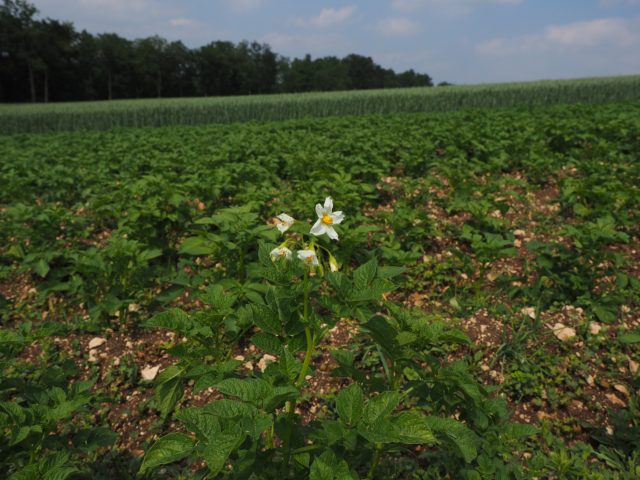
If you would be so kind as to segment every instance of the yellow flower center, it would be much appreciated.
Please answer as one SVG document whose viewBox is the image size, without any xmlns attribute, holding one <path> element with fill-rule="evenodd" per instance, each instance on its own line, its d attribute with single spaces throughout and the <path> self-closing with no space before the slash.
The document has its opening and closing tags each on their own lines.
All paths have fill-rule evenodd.
<svg viewBox="0 0 640 480">
<path fill-rule="evenodd" d="M 279 255 L 281 257 L 285 257 L 286 255 L 286 251 L 284 250 L 280 250 Z"/>
<path fill-rule="evenodd" d="M 333 223 L 333 219 L 332 218 L 328 213 L 324 213 L 322 217 L 322 223 L 327 224 L 325 225 L 330 225 Z"/>
<path fill-rule="evenodd" d="M 306 260 L 307 263 L 310 264 L 313 262 L 313 255 L 308 255 L 305 260 Z"/>
</svg>

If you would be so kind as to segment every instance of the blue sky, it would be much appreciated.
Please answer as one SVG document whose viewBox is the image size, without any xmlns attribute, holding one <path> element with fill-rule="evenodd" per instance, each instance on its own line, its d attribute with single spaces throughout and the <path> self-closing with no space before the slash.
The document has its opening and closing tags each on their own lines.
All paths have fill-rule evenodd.
<svg viewBox="0 0 640 480">
<path fill-rule="evenodd" d="M 85 29 L 93 33 L 115 32 L 132 39 L 157 34 L 171 40 L 183 40 L 189 47 L 196 47 L 214 40 L 253 40 L 269 43 L 275 51 L 288 57 L 338 55 L 354 53 L 370 56 L 381 65 L 399 70 L 411 68 L 431 75 L 436 82 L 478 83 L 629 74 L 640 74 L 640 0 L 370 0 L 366 1 L 214 0 L 34 0 L 42 16 L 72 21 L 78 29 Z"/>
</svg>

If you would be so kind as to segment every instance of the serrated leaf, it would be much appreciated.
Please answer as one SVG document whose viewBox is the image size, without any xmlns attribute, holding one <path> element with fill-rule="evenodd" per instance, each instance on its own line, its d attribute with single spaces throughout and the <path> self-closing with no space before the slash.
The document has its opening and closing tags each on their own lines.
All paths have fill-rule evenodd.
<svg viewBox="0 0 640 480">
<path fill-rule="evenodd" d="M 175 415 L 176 418 L 184 423 L 187 429 L 195 433 L 199 440 L 211 439 L 221 431 L 220 423 L 217 416 L 213 415 L 201 407 L 191 407 L 193 408 L 180 409 Z"/>
<path fill-rule="evenodd" d="M 264 411 L 271 412 L 274 410 L 283 406 L 285 402 L 295 400 L 299 395 L 299 391 L 296 387 L 290 386 L 282 386 L 274 387 L 269 396 L 264 399 L 263 404 Z"/>
<path fill-rule="evenodd" d="M 254 323 L 264 332 L 274 335 L 279 335 L 282 326 L 278 317 L 267 305 L 259 305 L 253 304 L 252 306 Z"/>
<path fill-rule="evenodd" d="M 453 419 L 430 416 L 425 418 L 428 425 L 434 433 L 436 437 L 454 445 L 466 463 L 469 463 L 478 456 L 476 447 L 477 438 L 473 431 L 461 423 Z"/>
<path fill-rule="evenodd" d="M 173 432 L 159 439 L 154 444 L 145 455 L 139 472 L 142 474 L 149 470 L 158 466 L 174 462 L 183 459 L 192 453 L 194 446 L 193 440 L 187 435 L 177 432 Z"/>
<path fill-rule="evenodd" d="M 246 403 L 240 401 L 228 399 L 221 399 L 211 403 L 204 408 L 207 413 L 223 418 L 229 419 L 241 417 L 245 416 L 252 417 L 258 412 L 256 408 Z"/>
<path fill-rule="evenodd" d="M 505 434 L 511 438 L 520 439 L 532 436 L 538 434 L 540 430 L 534 426 L 529 424 L 515 423 L 508 423 L 505 428 Z"/>
<path fill-rule="evenodd" d="M 251 337 L 251 342 L 255 344 L 258 348 L 267 353 L 275 355 L 282 355 L 282 345 L 279 339 L 274 335 L 267 333 L 263 332 L 259 332 Z"/>
<path fill-rule="evenodd" d="M 403 412 L 393 418 L 392 422 L 395 428 L 399 443 L 410 444 L 427 444 L 431 445 L 437 443 L 436 438 L 428 425 L 426 418 L 418 413 L 412 412 Z"/>
<path fill-rule="evenodd" d="M 261 379 L 245 379 L 229 378 L 217 383 L 215 386 L 218 390 L 226 395 L 237 397 L 242 400 L 247 402 L 254 403 L 260 401 L 270 395 L 272 388 L 270 384 Z"/>
<path fill-rule="evenodd" d="M 186 312 L 178 308 L 172 308 L 172 309 L 165 311 L 154 316 L 145 322 L 145 326 L 148 327 L 163 328 L 179 332 L 184 335 L 187 335 L 198 326 L 189 316 Z"/>
<path fill-rule="evenodd" d="M 399 392 L 384 392 L 368 400 L 364 408 L 361 421 L 365 423 L 372 424 L 385 417 L 391 414 L 398 404 L 400 400 Z"/>
<path fill-rule="evenodd" d="M 352 426 L 358 423 L 363 413 L 364 403 L 364 395 L 362 390 L 358 384 L 353 384 L 347 388 L 342 390 L 336 397 L 336 410 L 341 420 L 346 424 Z"/>
</svg>

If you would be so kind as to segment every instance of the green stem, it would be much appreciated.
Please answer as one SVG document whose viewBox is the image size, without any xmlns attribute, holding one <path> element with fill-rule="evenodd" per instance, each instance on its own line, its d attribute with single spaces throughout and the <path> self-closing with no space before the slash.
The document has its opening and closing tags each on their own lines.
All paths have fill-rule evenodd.
<svg viewBox="0 0 640 480">
<path fill-rule="evenodd" d="M 382 444 L 378 443 L 377 445 L 376 443 L 376 449 L 369 472 L 368 471 L 367 479 L 370 480 L 374 479 L 375 473 L 377 468 L 380 461 L 382 449 Z"/>
<path fill-rule="evenodd" d="M 314 340 L 312 336 L 310 327 L 306 326 L 305 328 L 305 332 L 307 347 L 302 367 L 298 378 L 295 385 L 296 387 L 300 387 L 304 381 L 307 372 L 311 361 L 313 352 L 314 344 Z"/>
<path fill-rule="evenodd" d="M 314 345 L 314 341 L 309 324 L 309 274 L 308 269 L 305 269 L 303 284 L 304 291 L 303 322 L 305 326 L 305 333 L 307 344 L 305 356 L 301 370 L 295 385 L 296 387 L 300 387 L 304 381 L 308 369 L 311 361 Z M 297 400 L 294 400 L 287 403 L 287 428 L 283 442 L 284 455 L 283 470 L 287 468 L 291 455 L 291 444 L 290 444 Z"/>
</svg>

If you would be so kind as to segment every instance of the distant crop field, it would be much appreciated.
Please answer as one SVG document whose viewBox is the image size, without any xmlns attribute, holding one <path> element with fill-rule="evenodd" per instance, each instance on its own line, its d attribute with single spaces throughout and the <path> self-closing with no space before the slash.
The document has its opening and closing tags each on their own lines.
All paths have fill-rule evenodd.
<svg viewBox="0 0 640 480">
<path fill-rule="evenodd" d="M 576 103 L 600 103 L 640 99 L 640 76 L 619 77 L 462 86 L 340 92 L 205 98 L 185 98 L 146 100 L 125 100 L 55 104 L 0 105 L 0 134 L 34 133 L 83 130 L 105 130 L 121 127 L 157 127 L 161 126 L 284 120 L 314 117 L 421 112 L 445 112 L 468 108 L 523 107 Z"/>
<path fill-rule="evenodd" d="M 640 100 L 594 105 L 567 105 L 317 118 L 271 122 L 6 135 L 0 138 L 0 469 L 9 480 L 95 478 L 271 480 L 598 479 L 640 479 Z M 351 107 L 348 98 L 409 102 L 409 98 L 488 100 L 490 89 L 461 89 L 419 91 L 283 97 L 322 105 L 321 98 L 346 100 L 325 103 L 327 110 Z M 255 99 L 190 100 L 32 107 L 34 120 L 39 109 L 86 109 L 86 121 L 101 120 L 95 106 L 154 112 L 161 124 L 165 105 L 188 106 L 257 102 L 265 116 L 278 97 Z M 503 98 L 562 99 L 550 86 L 577 94 L 576 84 L 559 82 L 538 89 L 496 88 Z"/>
</svg>

